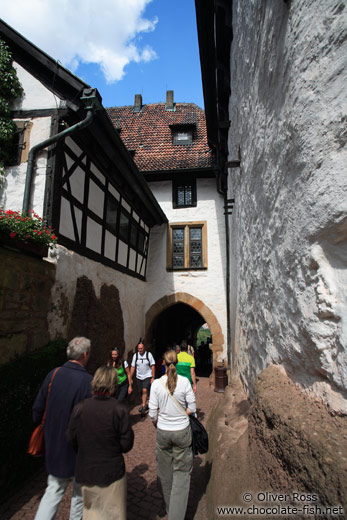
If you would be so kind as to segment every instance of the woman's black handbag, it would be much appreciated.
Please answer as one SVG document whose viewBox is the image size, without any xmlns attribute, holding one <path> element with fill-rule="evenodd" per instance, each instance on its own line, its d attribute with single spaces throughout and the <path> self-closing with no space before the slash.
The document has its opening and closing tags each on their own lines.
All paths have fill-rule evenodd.
<svg viewBox="0 0 347 520">
<path fill-rule="evenodd" d="M 192 433 L 192 450 L 194 455 L 207 453 L 209 446 L 208 438 L 208 434 L 204 427 L 196 417 L 189 415 L 189 417 Z"/>
<path fill-rule="evenodd" d="M 209 445 L 208 440 L 208 434 L 204 427 L 196 417 L 192 415 L 187 414 L 185 410 L 181 404 L 177 400 L 174 395 L 170 393 L 163 379 L 160 377 L 160 381 L 167 392 L 169 396 L 180 410 L 188 416 L 190 423 L 192 434 L 192 450 L 194 455 L 207 453 Z"/>
</svg>

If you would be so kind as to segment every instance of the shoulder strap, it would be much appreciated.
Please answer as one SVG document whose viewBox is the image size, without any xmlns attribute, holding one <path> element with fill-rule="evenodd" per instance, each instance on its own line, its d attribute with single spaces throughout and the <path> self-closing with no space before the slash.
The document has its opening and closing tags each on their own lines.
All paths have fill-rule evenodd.
<svg viewBox="0 0 347 520">
<path fill-rule="evenodd" d="M 187 412 L 186 411 L 183 407 L 178 401 L 172 393 L 171 395 L 163 379 L 163 377 L 161 377 L 160 380 L 161 383 L 174 403 L 179 410 L 188 416 Z"/>
<path fill-rule="evenodd" d="M 136 352 L 135 364 L 135 366 L 138 360 L 138 352 Z"/>
<path fill-rule="evenodd" d="M 150 364 L 148 351 L 146 351 L 146 357 L 149 364 Z"/>
<path fill-rule="evenodd" d="M 57 372 L 61 367 L 57 367 L 59 368 L 56 368 L 51 378 L 48 388 L 46 400 L 44 412 L 41 423 L 43 427 L 45 421 L 47 409 L 48 401 L 51 388 L 53 380 Z"/>
</svg>

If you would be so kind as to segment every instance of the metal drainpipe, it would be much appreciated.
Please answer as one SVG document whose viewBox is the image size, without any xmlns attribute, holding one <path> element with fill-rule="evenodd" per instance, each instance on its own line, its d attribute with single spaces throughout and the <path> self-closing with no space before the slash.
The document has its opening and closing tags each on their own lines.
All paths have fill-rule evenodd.
<svg viewBox="0 0 347 520">
<path fill-rule="evenodd" d="M 224 189 L 220 188 L 217 182 L 217 190 L 219 194 L 223 195 L 224 201 L 225 228 L 226 238 L 226 296 L 227 318 L 227 361 L 228 367 L 227 371 L 228 375 L 228 380 L 230 383 L 231 377 L 231 351 L 230 347 L 231 343 L 231 331 L 230 308 L 230 239 L 229 220 L 228 216 L 230 207 L 229 206 L 229 202 L 231 202 L 227 199 L 228 185 L 228 168 L 240 167 L 240 161 L 230 161 L 225 164 L 226 172 L 226 184 Z"/>
<path fill-rule="evenodd" d="M 225 190 L 221 189 L 217 186 L 217 190 L 219 194 L 223 195 L 224 201 L 225 228 L 226 238 L 226 296 L 227 318 L 227 363 L 228 383 L 231 379 L 231 356 L 230 347 L 231 341 L 230 308 L 230 252 L 229 248 L 230 244 L 229 235 L 229 225 L 227 205 L 227 185 Z"/>
<path fill-rule="evenodd" d="M 29 153 L 24 194 L 22 212 L 26 214 L 30 208 L 30 203 L 32 188 L 32 181 L 36 155 L 39 151 L 84 128 L 91 124 L 96 110 L 100 108 L 100 105 L 96 97 L 96 89 L 84 89 L 81 99 L 86 103 L 87 113 L 86 118 L 74 125 L 32 147 Z"/>
</svg>

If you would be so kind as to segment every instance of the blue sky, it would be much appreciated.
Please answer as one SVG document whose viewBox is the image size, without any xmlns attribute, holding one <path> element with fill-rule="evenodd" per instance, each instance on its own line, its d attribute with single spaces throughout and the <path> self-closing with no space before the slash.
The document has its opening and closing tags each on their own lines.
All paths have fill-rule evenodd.
<svg viewBox="0 0 347 520">
<path fill-rule="evenodd" d="M 93 87 L 98 89 L 103 99 L 104 107 L 113 106 L 132 105 L 136 94 L 142 94 L 143 103 L 165 102 L 166 90 L 174 90 L 174 101 L 179 102 L 194 102 L 203 108 L 203 101 L 194 0 L 97 0 L 58 0 L 3 0 L 1 14 L 2 18 L 10 25 L 40 48 L 56 59 Z"/>
<path fill-rule="evenodd" d="M 107 85 L 97 66 L 93 65 L 80 65 L 75 73 L 100 91 L 105 106 L 133 105 L 135 94 L 142 94 L 144 104 L 165 101 L 166 90 L 174 90 L 175 101 L 188 102 L 194 102 L 203 108 L 203 102 L 199 54 L 196 29 L 195 6 L 194 0 L 176 0 L 172 2 L 167 0 L 155 0 L 146 8 L 145 15 L 151 19 L 157 16 L 158 20 L 154 31 L 142 35 L 143 41 L 151 46 L 156 52 L 158 57 L 147 63 L 138 63 L 132 62 L 125 67 L 125 75 L 123 79 L 115 83 Z"/>
</svg>

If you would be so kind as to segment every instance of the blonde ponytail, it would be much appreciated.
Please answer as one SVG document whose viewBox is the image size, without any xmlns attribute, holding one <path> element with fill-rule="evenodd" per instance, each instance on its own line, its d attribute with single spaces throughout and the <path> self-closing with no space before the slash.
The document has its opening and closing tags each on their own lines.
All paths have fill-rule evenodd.
<svg viewBox="0 0 347 520">
<path fill-rule="evenodd" d="M 176 352 L 172 351 L 165 352 L 164 359 L 166 367 L 167 381 L 167 386 L 170 393 L 171 394 L 173 394 L 177 384 L 177 370 L 176 372 L 177 357 Z"/>
</svg>

